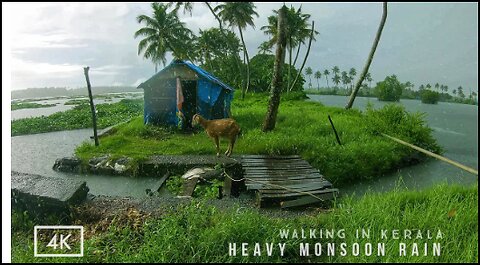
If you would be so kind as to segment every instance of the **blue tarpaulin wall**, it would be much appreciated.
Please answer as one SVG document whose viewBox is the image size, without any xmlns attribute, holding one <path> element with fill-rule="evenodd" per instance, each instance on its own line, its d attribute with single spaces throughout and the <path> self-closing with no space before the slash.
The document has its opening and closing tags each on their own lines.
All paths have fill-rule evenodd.
<svg viewBox="0 0 480 265">
<path fill-rule="evenodd" d="M 229 117 L 231 102 L 233 99 L 233 89 L 206 71 L 188 61 L 174 60 L 169 65 L 138 87 L 144 89 L 144 124 L 167 125 L 178 125 L 180 120 L 177 114 L 178 110 L 176 102 L 176 78 L 168 76 L 168 70 L 182 65 L 186 66 L 192 70 L 197 74 L 197 99 L 196 112 L 208 119 L 219 119 Z"/>
</svg>

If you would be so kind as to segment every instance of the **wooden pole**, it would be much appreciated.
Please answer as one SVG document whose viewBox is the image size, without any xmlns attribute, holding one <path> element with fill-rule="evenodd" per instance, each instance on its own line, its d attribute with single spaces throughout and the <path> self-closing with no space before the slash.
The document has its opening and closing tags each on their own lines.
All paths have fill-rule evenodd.
<svg viewBox="0 0 480 265">
<path fill-rule="evenodd" d="M 342 145 L 340 141 L 340 139 L 337 132 L 335 128 L 332 120 L 331 119 L 330 115 L 328 115 L 328 119 L 329 119 L 331 125 L 336 137 L 337 143 L 340 145 Z"/>
<path fill-rule="evenodd" d="M 84 67 L 84 73 L 86 78 L 87 86 L 89 97 L 91 110 L 92 116 L 93 126 L 94 134 L 95 146 L 98 146 L 99 144 L 97 132 L 97 125 L 96 118 L 95 107 L 93 101 L 93 97 L 92 95 L 90 82 L 88 74 L 89 68 L 90 67 Z"/>
<path fill-rule="evenodd" d="M 423 153 L 453 165 L 466 171 L 473 174 L 478 176 L 478 171 L 472 168 L 466 166 L 454 161 L 447 158 L 434 153 L 419 147 L 396 138 L 383 133 L 380 133 L 384 136 L 394 141 L 407 146 Z"/>
<path fill-rule="evenodd" d="M 366 75 L 367 74 L 374 55 L 379 41 L 384 27 L 387 16 L 387 2 L 383 2 L 383 12 L 380 24 L 376 34 L 375 40 L 374 41 L 370 52 L 366 63 L 361 73 L 359 78 L 356 83 L 355 87 L 356 88 L 352 90 L 349 101 L 346 106 L 347 107 L 344 108 L 349 109 L 352 107 L 357 94 Z"/>
</svg>

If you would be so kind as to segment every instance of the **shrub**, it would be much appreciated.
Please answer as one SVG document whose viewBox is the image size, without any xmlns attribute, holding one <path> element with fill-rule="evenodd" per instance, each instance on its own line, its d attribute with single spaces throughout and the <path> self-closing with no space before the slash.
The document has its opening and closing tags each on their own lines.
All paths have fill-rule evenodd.
<svg viewBox="0 0 480 265">
<path fill-rule="evenodd" d="M 440 96 L 441 95 L 437 92 L 429 90 L 423 90 L 421 94 L 421 102 L 427 104 L 437 104 L 439 100 Z"/>
<path fill-rule="evenodd" d="M 387 76 L 384 81 L 377 83 L 377 85 L 375 89 L 375 92 L 379 100 L 384 101 L 399 101 L 402 94 L 402 92 L 404 85 L 401 83 L 399 81 L 395 75 L 391 75 L 393 76 Z"/>
</svg>

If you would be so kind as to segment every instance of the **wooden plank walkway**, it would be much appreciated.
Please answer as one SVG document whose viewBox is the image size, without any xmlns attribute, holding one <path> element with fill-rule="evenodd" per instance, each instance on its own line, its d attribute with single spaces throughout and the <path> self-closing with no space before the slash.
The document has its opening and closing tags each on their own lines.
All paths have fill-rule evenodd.
<svg viewBox="0 0 480 265">
<path fill-rule="evenodd" d="M 285 156 L 243 155 L 240 158 L 244 174 L 246 188 L 257 192 L 257 202 L 261 208 L 270 205 L 279 205 L 283 208 L 302 206 L 315 203 L 321 203 L 333 199 L 338 193 L 338 189 L 333 188 L 332 184 L 323 177 L 318 170 L 314 168 L 306 161 L 297 155 Z"/>
</svg>

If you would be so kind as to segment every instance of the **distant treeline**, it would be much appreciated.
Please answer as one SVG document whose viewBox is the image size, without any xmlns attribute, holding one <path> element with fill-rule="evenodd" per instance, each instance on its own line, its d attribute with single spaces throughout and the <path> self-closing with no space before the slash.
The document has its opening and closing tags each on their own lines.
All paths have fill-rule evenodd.
<svg viewBox="0 0 480 265">
<path fill-rule="evenodd" d="M 30 98 L 47 97 L 70 96 L 78 96 L 83 95 L 88 96 L 87 87 L 82 88 L 70 89 L 63 87 L 46 87 L 44 88 L 30 88 L 23 90 L 13 90 L 11 93 L 12 99 L 21 99 Z M 95 94 L 113 93 L 117 92 L 119 93 L 126 92 L 142 92 L 135 87 L 125 86 L 98 86 L 96 87 L 92 87 L 92 92 L 95 96 Z"/>
</svg>

